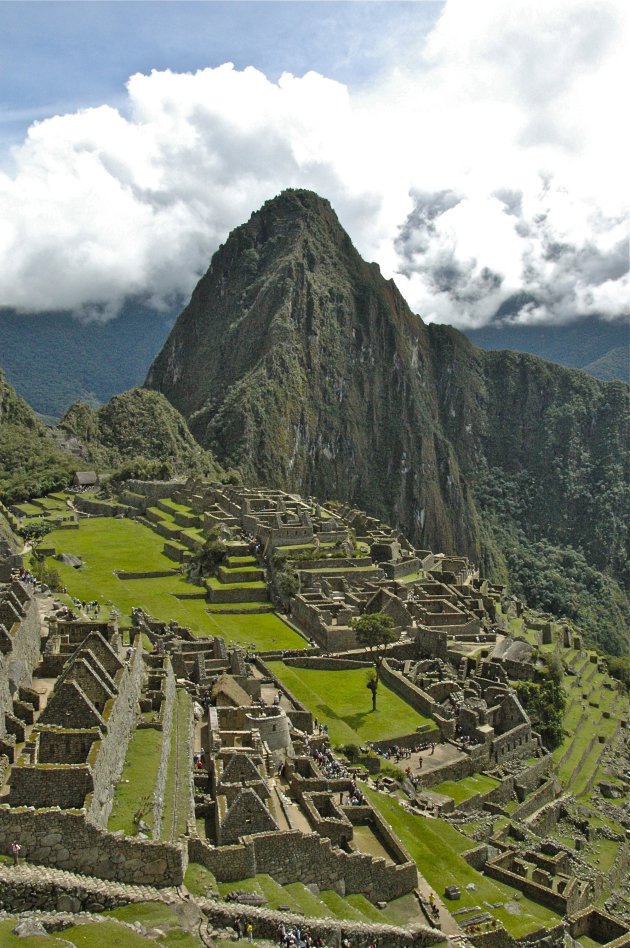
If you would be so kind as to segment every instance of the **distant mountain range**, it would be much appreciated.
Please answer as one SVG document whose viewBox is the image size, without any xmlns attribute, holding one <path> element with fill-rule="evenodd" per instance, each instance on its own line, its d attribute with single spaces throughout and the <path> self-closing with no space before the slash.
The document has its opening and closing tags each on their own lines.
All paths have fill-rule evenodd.
<svg viewBox="0 0 630 948">
<path fill-rule="evenodd" d="M 18 314 L 9 309 L 0 309 L 0 367 L 16 390 L 34 409 L 48 421 L 58 420 L 73 402 L 81 400 L 96 407 L 108 401 L 112 396 L 142 383 L 150 363 L 160 349 L 178 312 L 160 313 L 139 303 L 129 302 L 117 318 L 104 323 L 81 323 L 69 313 L 54 312 L 31 315 Z"/>
<path fill-rule="evenodd" d="M 608 380 L 618 379 L 630 383 L 630 323 L 627 319 L 610 322 L 590 317 L 565 325 L 490 325 L 474 330 L 464 330 L 465 335 L 476 345 L 485 350 L 510 350 L 529 353 L 568 367 L 581 368 L 597 378 Z"/>
</svg>

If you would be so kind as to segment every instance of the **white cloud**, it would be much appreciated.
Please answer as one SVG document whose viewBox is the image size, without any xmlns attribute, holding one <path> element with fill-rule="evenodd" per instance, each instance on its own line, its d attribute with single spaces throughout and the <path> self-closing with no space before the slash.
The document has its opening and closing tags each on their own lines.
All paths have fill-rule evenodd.
<svg viewBox="0 0 630 948">
<path fill-rule="evenodd" d="M 187 75 L 167 71 L 130 77 L 126 115 L 106 106 L 48 119 L 32 126 L 23 145 L 15 150 L 15 175 L 0 174 L 0 304 L 27 311 L 66 308 L 85 316 L 111 316 L 126 296 L 145 296 L 157 304 L 190 292 L 219 243 L 261 203 L 287 186 L 313 188 L 329 198 L 360 251 L 396 278 L 412 306 L 427 319 L 479 326 L 520 293 L 509 319 L 521 321 L 564 321 L 588 312 L 612 319 L 628 308 L 627 251 L 623 202 L 626 185 L 627 143 L 620 99 L 628 78 L 623 52 L 628 30 L 622 3 L 602 0 L 594 17 L 591 0 L 556 0 L 552 3 L 451 0 L 414 62 L 394 65 L 369 88 L 356 92 L 313 72 L 300 78 L 284 74 L 276 84 L 251 67 L 239 72 L 229 64 Z"/>
</svg>

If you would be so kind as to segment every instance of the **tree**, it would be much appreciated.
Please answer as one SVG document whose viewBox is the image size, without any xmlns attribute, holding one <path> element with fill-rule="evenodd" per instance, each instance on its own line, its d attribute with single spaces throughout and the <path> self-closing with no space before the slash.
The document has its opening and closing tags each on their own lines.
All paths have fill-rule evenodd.
<svg viewBox="0 0 630 948">
<path fill-rule="evenodd" d="M 33 550 L 45 536 L 52 531 L 53 527 L 50 523 L 43 520 L 35 520 L 19 528 L 20 535 L 27 541 L 31 543 Z"/>
<path fill-rule="evenodd" d="M 380 674 L 380 667 L 384 656 L 383 651 L 386 646 L 397 640 L 398 636 L 394 626 L 394 622 L 391 617 L 383 613 L 370 613 L 353 620 L 352 625 L 355 631 L 358 642 L 370 651 L 374 661 L 377 681 Z"/>
<path fill-rule="evenodd" d="M 379 678 L 376 670 L 368 672 L 366 683 L 366 687 L 371 691 L 372 699 L 372 711 L 376 711 L 376 706 L 377 694 L 379 683 Z"/>
<path fill-rule="evenodd" d="M 227 557 L 227 548 L 224 542 L 217 538 L 208 538 L 198 556 L 199 561 L 203 570 L 213 573 L 221 566 Z"/>
<path fill-rule="evenodd" d="M 285 571 L 276 574 L 275 581 L 276 588 L 281 599 L 284 605 L 287 605 L 290 599 L 298 593 L 300 587 L 299 580 L 296 574 Z"/>
</svg>

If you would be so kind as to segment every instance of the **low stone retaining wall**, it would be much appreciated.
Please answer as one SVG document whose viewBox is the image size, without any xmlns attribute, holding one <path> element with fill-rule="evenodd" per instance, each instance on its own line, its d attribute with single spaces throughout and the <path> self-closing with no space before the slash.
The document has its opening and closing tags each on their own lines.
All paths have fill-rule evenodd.
<svg viewBox="0 0 630 948">
<path fill-rule="evenodd" d="M 17 839 L 22 844 L 24 857 L 30 862 L 57 867 L 79 873 L 131 884 L 143 884 L 159 886 L 175 886 L 181 884 L 187 863 L 186 853 L 178 846 L 147 840 L 141 840 L 106 831 L 87 822 L 83 811 L 73 810 L 12 808 L 2 805 L 0 809 L 0 851 L 8 853 L 11 842 Z"/>
<path fill-rule="evenodd" d="M 419 948 L 445 942 L 446 937 L 441 931 L 421 925 L 414 925 L 404 928 L 379 924 L 337 920 L 332 918 L 306 918 L 300 915 L 231 903 L 208 901 L 201 904 L 202 910 L 217 928 L 232 928 L 238 917 L 252 923 L 254 939 L 267 939 L 276 943 L 279 929 L 282 923 L 288 928 L 298 926 L 309 931 L 313 937 L 321 939 L 323 943 L 331 948 L 339 948 L 344 937 L 348 938 L 353 946 L 364 948 L 376 943 L 383 948 Z"/>
<path fill-rule="evenodd" d="M 525 798 L 526 794 L 536 788 L 541 778 L 547 775 L 551 772 L 553 761 L 552 755 L 547 753 L 524 771 L 520 773 L 516 779 L 515 788 L 517 795 L 521 800 Z"/>
<path fill-rule="evenodd" d="M 357 660 L 329 658 L 318 656 L 307 657 L 301 658 L 288 658 L 283 661 L 288 666 L 306 669 L 333 671 L 337 671 L 359 669 L 369 669 L 374 667 L 373 662 L 369 662 L 362 660 Z"/>
<path fill-rule="evenodd" d="M 67 912 L 73 914 L 84 911 L 95 913 L 129 904 L 133 899 L 133 893 L 123 891 L 117 887 L 97 879 L 86 879 L 83 885 L 80 880 L 50 879 L 45 878 L 33 879 L 23 869 L 0 865 L 0 909 L 12 913 L 19 913 L 31 911 Z M 142 897 L 139 892 L 135 900 L 139 902 Z M 145 897 L 149 900 L 150 896 L 148 892 Z"/>
<path fill-rule="evenodd" d="M 163 548 L 163 554 L 168 558 L 176 562 L 181 563 L 185 562 L 188 559 L 190 554 L 188 550 L 183 549 L 170 542 L 165 542 Z"/>
<path fill-rule="evenodd" d="M 132 513 L 132 508 L 124 504 L 114 503 L 89 497 L 85 495 L 77 494 L 74 499 L 74 505 L 77 510 L 94 515 L 110 517 L 121 516 L 126 516 Z"/>
<path fill-rule="evenodd" d="M 224 588 L 215 588 L 208 586 L 208 601 L 214 603 L 262 602 L 268 601 L 269 596 L 267 588 L 240 588 L 236 589 Z"/>
<path fill-rule="evenodd" d="M 469 813 L 482 808 L 487 803 L 500 805 L 508 801 L 512 798 L 514 791 L 514 778 L 510 776 L 502 781 L 499 786 L 495 787 L 484 793 L 477 793 L 467 799 L 456 805 L 455 810 L 459 812 Z"/>
<path fill-rule="evenodd" d="M 115 573 L 120 580 L 135 580 L 142 579 L 165 578 L 172 578 L 178 575 L 178 571 L 174 569 L 169 570 L 162 570 L 142 572 L 137 572 L 117 570 Z"/>
<path fill-rule="evenodd" d="M 565 795 L 554 801 L 546 804 L 541 807 L 528 817 L 524 821 L 528 828 L 538 836 L 543 837 L 556 825 L 561 813 L 569 798 Z"/>
</svg>

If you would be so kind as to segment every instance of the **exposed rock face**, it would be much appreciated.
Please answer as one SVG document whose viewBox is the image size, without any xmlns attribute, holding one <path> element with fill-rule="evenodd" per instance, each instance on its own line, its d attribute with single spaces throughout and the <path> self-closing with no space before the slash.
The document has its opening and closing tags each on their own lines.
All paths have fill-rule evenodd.
<svg viewBox="0 0 630 948">
<path fill-rule="evenodd" d="M 500 515 L 512 504 L 532 523 L 531 537 L 580 547 L 597 568 L 621 576 L 628 563 L 619 504 L 623 487 L 624 423 L 629 388 L 622 383 L 600 383 L 579 371 L 563 369 L 527 355 L 481 351 L 450 327 L 427 326 L 410 310 L 393 282 L 383 279 L 377 265 L 363 262 L 327 201 L 308 191 L 287 191 L 263 206 L 220 247 L 150 371 L 145 385 L 163 392 L 187 419 L 192 433 L 226 466 L 240 466 L 246 479 L 320 496 L 348 499 L 387 521 L 402 526 L 420 546 L 464 553 L 487 568 L 506 569 L 502 554 L 478 511 L 494 497 L 497 479 L 507 484 Z M 508 510 L 510 530 L 524 527 Z M 613 503 L 602 494 L 605 485 L 618 495 Z"/>
</svg>

